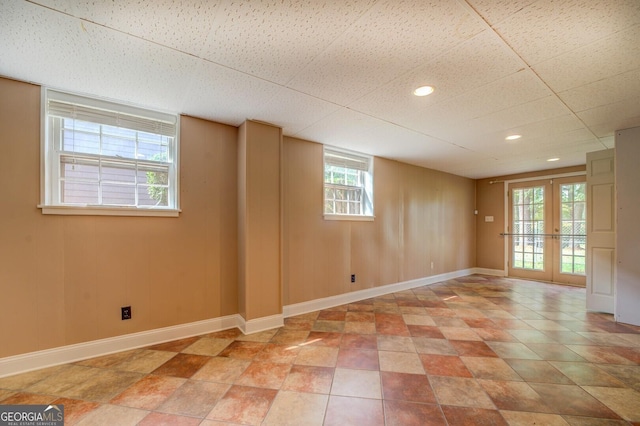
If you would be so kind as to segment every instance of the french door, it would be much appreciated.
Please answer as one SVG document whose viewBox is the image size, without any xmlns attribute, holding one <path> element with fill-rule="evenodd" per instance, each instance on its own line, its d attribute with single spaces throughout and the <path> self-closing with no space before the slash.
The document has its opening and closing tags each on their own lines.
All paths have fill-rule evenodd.
<svg viewBox="0 0 640 426">
<path fill-rule="evenodd" d="M 509 184 L 508 194 L 510 206 L 508 230 L 509 249 L 508 272 L 509 276 L 575 285 L 585 286 L 586 278 L 586 184 L 582 176 L 513 183 Z"/>
</svg>

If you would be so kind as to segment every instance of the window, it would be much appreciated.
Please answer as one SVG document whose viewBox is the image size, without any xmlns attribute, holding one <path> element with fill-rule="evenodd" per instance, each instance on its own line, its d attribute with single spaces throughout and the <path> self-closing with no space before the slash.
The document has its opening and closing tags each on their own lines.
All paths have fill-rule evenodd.
<svg viewBox="0 0 640 426">
<path fill-rule="evenodd" d="M 336 149 L 324 147 L 324 213 L 326 219 L 373 219 L 373 175 L 372 170 L 373 162 L 372 157 Z"/>
<path fill-rule="evenodd" d="M 47 89 L 43 89 L 44 121 L 43 157 L 45 169 L 43 187 L 43 213 L 68 214 L 170 215 L 176 216 L 178 211 L 178 116 Z"/>
</svg>

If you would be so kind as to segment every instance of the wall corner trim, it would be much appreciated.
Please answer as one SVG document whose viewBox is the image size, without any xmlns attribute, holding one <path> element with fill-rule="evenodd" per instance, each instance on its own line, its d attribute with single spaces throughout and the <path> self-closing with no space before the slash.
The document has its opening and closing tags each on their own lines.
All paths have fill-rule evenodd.
<svg viewBox="0 0 640 426">
<path fill-rule="evenodd" d="M 284 318 L 282 314 L 273 315 L 250 320 L 246 320 L 240 316 L 241 322 L 238 327 L 245 334 L 250 334 L 268 330 L 284 326 Z"/>
</svg>

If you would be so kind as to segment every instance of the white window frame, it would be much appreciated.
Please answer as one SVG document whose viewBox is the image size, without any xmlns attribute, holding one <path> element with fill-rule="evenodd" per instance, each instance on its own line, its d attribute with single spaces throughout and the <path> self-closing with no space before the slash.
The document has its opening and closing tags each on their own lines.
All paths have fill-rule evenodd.
<svg viewBox="0 0 640 426">
<path fill-rule="evenodd" d="M 373 169 L 374 159 L 372 156 L 343 149 L 327 146 L 323 146 L 323 212 L 325 220 L 374 221 L 374 205 L 373 190 L 374 186 L 373 177 Z M 333 190 L 336 185 L 325 181 L 326 169 L 328 165 L 343 167 L 347 170 L 361 172 L 362 180 L 361 184 L 357 186 L 343 185 L 344 189 L 355 188 L 361 188 L 360 203 L 361 212 L 356 214 L 336 213 L 327 210 L 327 191 L 331 186 Z"/>
<path fill-rule="evenodd" d="M 179 201 L 179 115 L 156 111 L 131 105 L 78 95 L 42 87 L 41 116 L 41 202 L 38 206 L 44 214 L 75 215 L 155 216 L 176 217 L 180 214 Z M 145 161 L 132 158 L 111 157 L 99 154 L 84 154 L 61 151 L 60 129 L 52 129 L 59 120 L 52 118 L 56 117 L 71 118 L 81 117 L 82 121 L 106 125 L 112 125 L 133 130 L 161 134 L 170 137 L 167 150 L 167 162 L 162 164 L 168 171 L 167 206 L 121 205 L 65 203 L 61 201 L 60 189 L 60 165 L 63 157 L 72 160 L 76 157 L 85 161 L 116 161 L 136 167 Z"/>
</svg>

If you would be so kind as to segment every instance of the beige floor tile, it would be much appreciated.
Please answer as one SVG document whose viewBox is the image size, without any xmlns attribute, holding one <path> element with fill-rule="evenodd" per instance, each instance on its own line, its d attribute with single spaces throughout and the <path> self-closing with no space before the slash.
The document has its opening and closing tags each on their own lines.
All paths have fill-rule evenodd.
<svg viewBox="0 0 640 426">
<path fill-rule="evenodd" d="M 88 414 L 77 423 L 78 426 L 111 426 L 115 425 L 122 426 L 137 425 L 143 418 L 149 414 L 149 411 L 126 407 L 111 405 L 103 405 Z"/>
<path fill-rule="evenodd" d="M 498 358 L 476 357 L 460 357 L 460 358 L 476 379 L 506 380 L 513 381 L 522 381 L 522 378 L 503 360 Z"/>
<path fill-rule="evenodd" d="M 231 339 L 223 339 L 203 337 L 186 348 L 182 351 L 183 353 L 201 355 L 213 356 L 217 355 L 230 344 L 234 341 Z"/>
<path fill-rule="evenodd" d="M 377 338 L 377 346 L 378 350 L 383 351 L 410 352 L 417 352 L 413 341 L 411 337 L 398 336 L 394 336 L 378 335 Z"/>
<path fill-rule="evenodd" d="M 304 426 L 322 425 L 329 396 L 320 394 L 305 393 L 283 390 L 278 393 L 262 425 L 267 426 L 293 426 L 306 425 Z"/>
<path fill-rule="evenodd" d="M 380 371 L 384 371 L 414 374 L 424 374 L 425 372 L 421 361 L 417 353 L 396 352 L 386 351 L 379 351 Z"/>
<path fill-rule="evenodd" d="M 475 379 L 455 377 L 435 376 L 431 376 L 430 381 L 439 404 L 446 405 L 491 409 L 496 409 L 496 407 L 488 395 Z"/>
<path fill-rule="evenodd" d="M 305 346 L 300 351 L 295 361 L 295 364 L 300 365 L 304 365 L 326 367 L 335 367 L 339 351 L 339 348 L 335 347 L 311 346 Z"/>
<path fill-rule="evenodd" d="M 450 340 L 478 341 L 484 340 L 471 328 L 457 327 L 439 327 L 440 330 L 445 337 Z"/>
<path fill-rule="evenodd" d="M 210 360 L 199 370 L 190 379 L 233 384 L 251 363 L 251 361 L 243 359 L 220 357 L 215 357 Z"/>
<path fill-rule="evenodd" d="M 640 392 L 630 389 L 603 387 L 583 386 L 583 389 L 593 396 L 619 415 L 626 420 L 634 422 L 640 422 Z"/>
<path fill-rule="evenodd" d="M 381 388 L 381 382 L 380 373 L 377 371 L 357 370 L 337 368 L 334 374 L 333 383 L 331 387 L 331 394 L 335 395 L 367 398 L 382 399 Z"/>
<path fill-rule="evenodd" d="M 149 373 L 153 371 L 176 355 L 176 353 L 152 350 L 140 350 L 132 355 L 132 356 L 114 365 L 112 368 L 123 371 L 127 371 L 141 373 Z"/>
<path fill-rule="evenodd" d="M 556 426 L 570 426 L 560 415 L 551 414 L 510 411 L 501 411 L 502 416 L 510 426 L 529 426 L 533 425 Z"/>
<path fill-rule="evenodd" d="M 403 313 L 403 319 L 407 325 L 418 325 L 435 326 L 436 324 L 432 317 L 428 316 L 424 310 L 424 314 L 411 314 Z M 419 308 L 424 309 L 425 308 Z"/>
</svg>

